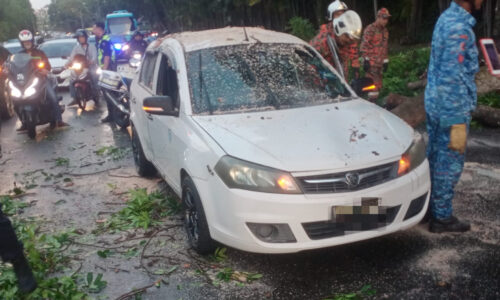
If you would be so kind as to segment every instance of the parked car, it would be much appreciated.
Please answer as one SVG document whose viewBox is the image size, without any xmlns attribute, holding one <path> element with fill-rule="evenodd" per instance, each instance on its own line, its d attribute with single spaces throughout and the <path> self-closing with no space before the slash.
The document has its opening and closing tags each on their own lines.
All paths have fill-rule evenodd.
<svg viewBox="0 0 500 300">
<path fill-rule="evenodd" d="M 14 54 L 20 51 L 22 48 L 21 44 L 16 40 L 17 41 L 8 42 L 3 45 L 11 54 Z"/>
<path fill-rule="evenodd" d="M 69 87 L 69 79 L 62 78 L 59 76 L 64 70 L 64 66 L 68 60 L 74 47 L 77 43 L 76 39 L 72 38 L 67 38 L 61 39 L 50 40 L 43 43 L 39 48 L 48 56 L 52 69 L 52 73 L 57 76 L 58 87 Z"/>
<path fill-rule="evenodd" d="M 403 121 L 391 113 L 358 97 L 336 72 L 316 51 L 303 41 L 290 35 L 257 28 L 234 27 L 200 32 L 189 32 L 172 35 L 149 47 L 131 87 L 132 148 L 138 173 L 144 176 L 153 175 L 156 169 L 183 201 L 186 231 L 192 247 L 200 253 L 208 253 L 214 250 L 215 241 L 246 251 L 261 253 L 285 253 L 332 246 L 378 237 L 411 227 L 419 223 L 427 211 L 430 187 L 429 168 L 422 137 Z"/>
</svg>

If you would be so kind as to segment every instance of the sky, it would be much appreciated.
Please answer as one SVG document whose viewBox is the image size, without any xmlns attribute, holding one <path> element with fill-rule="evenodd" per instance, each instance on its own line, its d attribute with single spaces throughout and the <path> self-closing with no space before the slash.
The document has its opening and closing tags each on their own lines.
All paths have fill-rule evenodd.
<svg viewBox="0 0 500 300">
<path fill-rule="evenodd" d="M 31 3 L 33 8 L 34 9 L 36 10 L 41 8 L 51 3 L 51 0 L 30 0 Z"/>
</svg>

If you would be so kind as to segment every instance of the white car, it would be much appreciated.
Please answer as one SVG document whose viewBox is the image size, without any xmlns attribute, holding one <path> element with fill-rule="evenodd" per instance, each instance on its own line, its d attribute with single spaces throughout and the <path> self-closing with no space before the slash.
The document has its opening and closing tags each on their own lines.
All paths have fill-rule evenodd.
<svg viewBox="0 0 500 300">
<path fill-rule="evenodd" d="M 58 87 L 69 87 L 69 74 L 65 76 L 60 74 L 64 71 L 64 67 L 70 56 L 73 49 L 77 42 L 75 38 L 66 38 L 64 39 L 60 39 L 50 40 L 43 43 L 40 48 L 47 56 L 52 68 L 52 72 L 57 78 L 58 83 Z"/>
<path fill-rule="evenodd" d="M 429 169 L 422 137 L 403 121 L 391 113 L 358 97 L 325 60 L 305 42 L 290 35 L 257 28 L 233 28 L 175 34 L 149 46 L 131 88 L 132 145 L 138 173 L 143 176 L 155 174 L 155 168 L 182 199 L 185 210 L 185 226 L 192 247 L 202 254 L 212 251 L 216 241 L 235 248 L 255 253 L 288 253 L 349 243 L 385 235 L 414 226 L 422 219 L 427 210 L 430 187 Z"/>
</svg>

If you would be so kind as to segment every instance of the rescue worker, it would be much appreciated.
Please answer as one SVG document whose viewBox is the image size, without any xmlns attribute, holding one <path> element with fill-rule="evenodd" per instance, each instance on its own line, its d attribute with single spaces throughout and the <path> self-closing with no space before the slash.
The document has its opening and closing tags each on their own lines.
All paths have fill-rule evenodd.
<svg viewBox="0 0 500 300">
<path fill-rule="evenodd" d="M 389 33 L 386 27 L 391 16 L 389 12 L 386 8 L 381 8 L 378 12 L 376 21 L 368 26 L 366 28 L 363 35 L 360 51 L 363 58 L 364 68 L 366 76 L 373 79 L 376 87 L 380 91 L 383 85 L 383 73 L 387 70 L 389 61 L 388 56 L 388 49 Z"/>
<path fill-rule="evenodd" d="M 357 13 L 351 10 L 348 10 L 339 17 L 334 19 L 333 24 L 336 40 L 340 50 L 340 58 L 343 62 L 344 72 L 346 79 L 349 79 L 349 61 L 352 67 L 355 61 L 358 65 L 355 69 L 355 78 L 359 77 L 359 58 L 357 52 L 359 42 L 361 37 L 362 29 L 362 23 L 361 19 Z M 350 61 L 352 57 L 354 60 Z"/>
<path fill-rule="evenodd" d="M 338 55 L 343 67 L 343 71 L 347 80 L 351 77 L 358 78 L 360 65 L 359 62 L 359 58 L 358 41 L 354 40 L 349 43 L 339 43 L 335 36 L 333 25 L 333 21 L 338 18 L 348 10 L 347 6 L 343 1 L 336 0 L 329 5 L 328 10 L 328 17 L 329 23 L 321 25 L 319 32 L 316 37 L 310 41 L 310 45 L 314 47 L 331 65 L 335 66 L 333 55 L 328 44 L 328 36 L 337 41 L 338 48 L 339 52 Z M 349 76 L 349 72 L 351 69 L 354 74 L 353 76 Z"/>
<path fill-rule="evenodd" d="M 2 210 L 2 205 L 0 202 L 0 256 L 2 261 L 6 262 L 10 262 L 13 266 L 18 282 L 18 286 L 20 291 L 27 293 L 34 291 L 37 286 L 35 279 L 23 252 L 23 246 L 18 240 L 13 227 L 9 219 L 4 214 Z"/>
<path fill-rule="evenodd" d="M 144 41 L 144 36 L 139 30 L 135 31 L 129 43 L 129 53 L 138 52 L 142 54 L 144 54 L 148 45 L 146 41 Z"/>
<path fill-rule="evenodd" d="M 44 52 L 40 50 L 35 48 L 34 40 L 33 35 L 29 30 L 22 30 L 19 34 L 18 38 L 20 42 L 23 49 L 18 53 L 26 53 L 30 55 L 33 59 L 41 60 L 44 64 L 44 68 L 38 71 L 43 75 L 48 77 L 46 88 L 46 99 L 50 102 L 56 123 L 56 127 L 64 127 L 69 125 L 62 121 L 62 114 L 61 109 L 59 105 L 59 101 L 55 90 L 56 80 L 50 72 L 51 70 L 51 66 L 47 56 Z M 22 131 L 26 130 L 26 125 L 22 124 L 18 131 Z"/>
<path fill-rule="evenodd" d="M 471 113 L 476 108 L 477 96 L 475 76 L 479 69 L 478 62 L 478 52 L 473 28 L 476 23 L 472 13 L 480 9 L 483 0 L 454 0 L 449 7 L 440 17 L 435 27 L 432 40 L 430 64 L 428 70 L 428 82 L 425 93 L 425 106 L 427 117 L 427 127 L 429 138 L 427 153 L 430 165 L 432 186 L 430 201 L 431 218 L 429 228 L 431 232 L 439 233 L 444 232 L 464 232 L 470 230 L 470 224 L 453 217 L 452 200 L 454 196 L 454 188 L 460 177 L 463 170 L 467 133 L 471 119 Z"/>
<path fill-rule="evenodd" d="M 88 43 L 88 35 L 85 29 L 80 29 L 76 31 L 75 36 L 78 42 L 74 47 L 71 54 L 69 59 L 65 66 L 67 69 L 72 64 L 75 57 L 78 54 L 85 56 L 88 64 L 91 78 L 92 88 L 94 95 L 98 95 L 97 89 L 98 87 L 98 80 L 96 72 L 98 67 L 97 64 L 97 51 L 95 45 Z M 70 93 L 73 99 L 68 105 L 76 105 L 77 103 L 76 98 L 75 100 L 76 93 L 73 80 L 69 86 Z M 98 99 L 94 101 L 97 103 Z"/>
<path fill-rule="evenodd" d="M 96 46 L 98 55 L 97 58 L 97 62 L 99 66 L 102 70 L 107 70 L 116 71 L 115 56 L 114 50 L 109 36 L 105 34 L 105 27 L 104 23 L 100 22 L 96 22 L 93 27 L 93 32 L 96 37 Z M 114 105 L 107 100 L 108 115 L 100 121 L 104 123 L 107 122 L 112 122 L 112 120 Z"/>
</svg>

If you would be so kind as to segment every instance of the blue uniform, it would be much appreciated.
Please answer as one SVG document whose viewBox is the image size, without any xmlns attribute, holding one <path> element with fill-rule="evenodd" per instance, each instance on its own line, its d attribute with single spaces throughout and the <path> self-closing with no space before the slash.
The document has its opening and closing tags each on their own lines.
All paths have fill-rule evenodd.
<svg viewBox="0 0 500 300">
<path fill-rule="evenodd" d="M 432 190 L 431 195 L 431 209 L 434 217 L 438 219 L 444 219 L 452 216 L 452 201 L 454 194 L 454 188 L 459 179 L 463 169 L 464 161 L 464 155 L 448 148 L 451 126 L 457 124 L 465 124 L 469 126 L 471 118 L 471 112 L 475 109 L 477 101 L 477 91 L 475 83 L 475 74 L 479 71 L 478 55 L 473 28 L 476 22 L 473 16 L 453 1 L 450 7 L 441 15 L 434 29 L 430 62 L 428 70 L 428 83 L 425 93 L 425 107 L 427 115 L 427 128 L 429 135 L 429 143 L 427 151 L 431 169 Z"/>
</svg>

